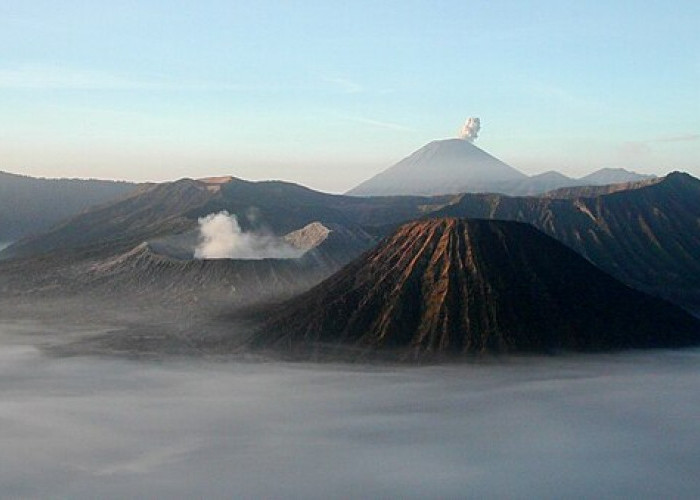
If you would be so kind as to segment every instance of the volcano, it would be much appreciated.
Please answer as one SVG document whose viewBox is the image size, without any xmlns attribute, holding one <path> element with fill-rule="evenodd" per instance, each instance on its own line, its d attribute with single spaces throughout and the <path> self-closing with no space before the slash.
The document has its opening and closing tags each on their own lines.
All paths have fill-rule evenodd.
<svg viewBox="0 0 700 500">
<path fill-rule="evenodd" d="M 445 139 L 431 142 L 391 167 L 350 190 L 347 194 L 361 196 L 406 195 L 431 195 L 466 192 L 483 192 L 492 191 L 502 184 L 525 180 L 527 176 L 469 142 L 461 139 Z"/>
<path fill-rule="evenodd" d="M 365 352 L 389 350 L 408 357 L 433 353 L 450 354 L 521 352 L 589 351 L 616 349 L 683 346 L 700 343 L 700 322 L 678 307 L 628 287 L 597 268 L 574 252 L 528 224 L 515 222 L 443 218 L 407 223 L 381 244 L 306 293 L 280 306 L 253 340 L 253 346 L 302 353 L 313 352 L 315 348 L 351 348 Z"/>
</svg>

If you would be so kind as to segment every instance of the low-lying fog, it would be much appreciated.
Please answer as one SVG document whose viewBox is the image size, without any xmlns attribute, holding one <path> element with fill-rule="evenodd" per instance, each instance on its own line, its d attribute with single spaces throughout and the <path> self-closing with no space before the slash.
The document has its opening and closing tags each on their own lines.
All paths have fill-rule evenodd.
<svg viewBox="0 0 700 500">
<path fill-rule="evenodd" d="M 33 344 L 44 341 L 48 328 L 33 322 L 0 323 L 0 496 L 30 498 L 431 498 L 481 497 L 500 498 L 696 498 L 700 489 L 700 350 L 552 358 L 513 358 L 475 364 L 431 367 L 381 367 L 168 360 L 155 362 L 89 357 L 58 358 L 45 356 Z"/>
</svg>

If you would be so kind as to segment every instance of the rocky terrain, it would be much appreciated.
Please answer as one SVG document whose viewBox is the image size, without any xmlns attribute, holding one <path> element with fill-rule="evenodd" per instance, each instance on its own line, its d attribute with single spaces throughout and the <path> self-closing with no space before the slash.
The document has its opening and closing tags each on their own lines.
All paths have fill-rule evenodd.
<svg viewBox="0 0 700 500">
<path fill-rule="evenodd" d="M 317 283 L 375 244 L 375 240 L 365 232 L 356 232 L 338 225 L 325 225 L 315 222 L 280 238 L 299 249 L 301 256 L 296 258 L 224 259 L 195 259 L 192 246 L 196 243 L 196 234 L 179 239 L 157 239 L 152 242 L 144 242 L 125 252 L 105 257 L 98 254 L 68 254 L 10 259 L 0 264 L 3 279 L 0 283 L 0 291 L 5 297 L 46 298 L 88 295 L 92 299 L 98 297 L 143 303 L 166 302 L 177 308 L 195 305 L 202 307 L 214 305 L 228 308 L 297 293 Z"/>
<path fill-rule="evenodd" d="M 0 258 L 25 257 L 50 253 L 87 253 L 91 255 L 113 255 L 127 251 L 145 241 L 186 233 L 197 228 L 198 218 L 224 210 L 237 216 L 243 230 L 265 230 L 277 235 L 283 235 L 311 223 L 336 224 L 355 230 L 362 226 L 374 226 L 404 222 L 445 205 L 455 197 L 418 197 L 362 198 L 325 194 L 294 184 L 274 181 L 251 182 L 225 177 L 223 182 L 213 184 L 207 180 L 184 179 L 174 182 L 154 185 L 126 199 L 91 210 L 67 220 L 43 234 L 21 240 L 0 253 Z"/>
<path fill-rule="evenodd" d="M 596 188 L 572 188 L 538 197 L 512 197 L 494 194 L 471 193 L 432 197 L 359 197 L 324 194 L 293 184 L 278 182 L 250 182 L 229 178 L 219 179 L 216 183 L 186 179 L 149 188 L 127 199 L 82 213 L 42 235 L 26 239 L 0 252 L 0 257 L 31 257 L 49 253 L 65 260 L 105 259 L 123 254 L 147 241 L 158 251 L 177 258 L 185 258 L 197 241 L 197 218 L 223 210 L 236 214 L 243 230 L 264 230 L 280 237 L 317 221 L 327 227 L 345 228 L 335 232 L 333 239 L 345 230 L 359 236 L 357 241 L 384 237 L 404 222 L 415 219 L 448 216 L 520 221 L 529 223 L 568 246 L 599 267 L 630 286 L 664 297 L 695 311 L 700 310 L 700 181 L 687 174 L 673 173 L 663 178 Z M 334 247 L 345 263 L 365 249 L 364 244 L 346 246 L 347 242 Z"/>
<path fill-rule="evenodd" d="M 127 197 L 80 213 L 43 234 L 25 238 L 0 253 L 0 311 L 4 316 L 27 310 L 34 317 L 42 303 L 49 318 L 59 315 L 130 317 L 130 325 L 159 324 L 168 317 L 166 332 L 176 331 L 188 344 L 230 339 L 225 320 L 212 327 L 212 318 L 226 317 L 236 323 L 243 308 L 266 307 L 309 289 L 372 247 L 406 221 L 452 217 L 517 221 L 533 225 L 627 286 L 667 299 L 700 316 L 700 181 L 686 174 L 674 173 L 662 178 L 609 186 L 568 188 L 539 196 L 510 197 L 505 195 L 469 193 L 435 196 L 358 197 L 326 194 L 285 182 L 249 182 L 229 177 L 179 181 L 144 187 Z M 294 259 L 269 258 L 250 261 L 193 258 L 201 239 L 199 219 L 224 211 L 236 217 L 244 234 L 261 234 L 297 249 Z M 129 336 L 119 336 L 126 350 L 134 346 Z M 173 339 L 167 332 L 162 334 L 169 344 Z M 152 327 L 142 337 L 151 338 Z"/>
<path fill-rule="evenodd" d="M 431 213 L 431 217 L 448 216 L 510 220 L 527 222 L 563 243 L 617 279 L 635 288 L 669 299 L 694 311 L 700 311 L 700 180 L 684 173 L 673 173 L 658 182 L 639 184 L 628 189 L 590 197 L 555 198 L 547 197 L 534 197 L 522 198 L 465 194 L 457 202 Z"/>
<path fill-rule="evenodd" d="M 283 305 L 267 322 L 253 341 L 254 347 L 305 353 L 336 347 L 350 348 L 371 353 L 377 350 L 397 350 L 402 357 L 419 357 L 429 354 L 464 354 L 477 353 L 583 351 L 643 347 L 674 347 L 700 343 L 700 321 L 677 307 L 623 285 L 563 245 L 526 224 L 511 222 L 440 218 L 406 224 L 376 248 L 311 290 Z"/>
<path fill-rule="evenodd" d="M 663 181 L 664 178 L 653 177 L 653 178 L 635 181 L 598 185 L 587 185 L 563 187 L 546 191 L 540 196 L 552 198 L 589 198 L 617 192 L 636 189 L 654 184 Z"/>
<path fill-rule="evenodd" d="M 302 256 L 297 258 L 231 259 L 193 259 L 192 238 L 173 238 L 142 243 L 128 251 L 105 257 L 99 252 L 66 253 L 4 260 L 0 265 L 0 316 L 7 319 L 28 317 L 50 323 L 63 322 L 112 325 L 105 334 L 50 347 L 52 351 L 64 354 L 92 352 L 96 353 L 158 356 L 170 354 L 220 354 L 235 351 L 252 331 L 246 310 L 251 307 L 260 308 L 294 296 L 317 284 L 375 243 L 375 239 L 363 232 L 358 233 L 338 225 L 313 223 L 281 238 L 298 248 Z"/>
</svg>

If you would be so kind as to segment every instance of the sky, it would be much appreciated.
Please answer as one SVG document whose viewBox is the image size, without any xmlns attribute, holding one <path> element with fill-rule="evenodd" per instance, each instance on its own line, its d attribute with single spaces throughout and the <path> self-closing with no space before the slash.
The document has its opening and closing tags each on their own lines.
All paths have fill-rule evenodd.
<svg viewBox="0 0 700 500">
<path fill-rule="evenodd" d="M 482 129 L 476 145 L 530 175 L 554 169 L 576 177 L 604 167 L 619 167 L 660 175 L 678 169 L 700 177 L 700 1 L 403 1 L 165 1 L 4 1 L 0 2 L 0 170 L 47 177 L 88 177 L 155 181 L 226 174 L 248 179 L 284 179 L 327 191 L 342 192 L 395 163 L 431 140 L 455 137 L 467 116 L 481 117 Z"/>
</svg>

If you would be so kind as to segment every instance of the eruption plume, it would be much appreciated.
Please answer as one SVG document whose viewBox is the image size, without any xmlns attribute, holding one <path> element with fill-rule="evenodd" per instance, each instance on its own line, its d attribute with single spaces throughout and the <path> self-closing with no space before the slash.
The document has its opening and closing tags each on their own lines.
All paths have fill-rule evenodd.
<svg viewBox="0 0 700 500">
<path fill-rule="evenodd" d="M 481 127 L 480 120 L 478 117 L 469 117 L 466 121 L 459 133 L 459 138 L 466 141 L 473 142 L 477 138 Z"/>
</svg>

